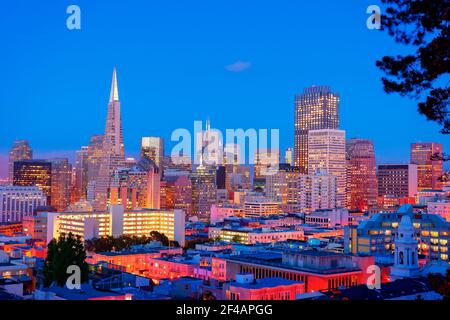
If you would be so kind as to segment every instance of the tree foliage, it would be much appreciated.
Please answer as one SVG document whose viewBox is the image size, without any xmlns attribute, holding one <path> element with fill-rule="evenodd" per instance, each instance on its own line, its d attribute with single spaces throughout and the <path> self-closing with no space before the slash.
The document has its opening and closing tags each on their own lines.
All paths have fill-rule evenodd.
<svg viewBox="0 0 450 320">
<path fill-rule="evenodd" d="M 414 54 L 390 56 L 385 56 L 375 64 L 387 75 L 381 79 L 386 93 L 398 93 L 403 96 L 408 96 L 418 100 L 418 111 L 429 120 L 437 122 L 441 127 L 441 133 L 446 134 L 450 133 L 449 96 L 450 91 L 448 77 L 450 66 L 449 60 L 450 44 L 450 8 L 448 0 L 381 0 L 387 7 L 381 20 L 382 28 L 388 31 L 389 35 L 395 38 L 396 42 L 414 47 L 416 50 Z"/>
<path fill-rule="evenodd" d="M 163 234 L 156 231 L 152 231 L 149 236 L 140 236 L 142 237 L 124 235 L 117 237 L 109 236 L 96 239 L 86 240 L 85 242 L 86 250 L 94 252 L 100 252 L 119 251 L 129 249 L 133 245 L 141 245 L 146 244 L 152 241 L 157 241 L 161 242 L 165 246 L 172 246 L 177 247 L 180 245 L 175 241 L 170 241 L 167 236 Z"/>
<path fill-rule="evenodd" d="M 75 237 L 71 232 L 67 236 L 62 233 L 58 239 L 59 240 L 53 239 L 49 242 L 43 271 L 44 277 L 44 286 L 48 287 L 54 282 L 59 286 L 64 286 L 70 274 L 67 273 L 68 267 L 72 265 L 76 265 L 80 268 L 81 274 L 81 283 L 87 282 L 88 276 L 88 266 L 85 261 L 86 257 L 86 252 L 80 237 L 79 236 Z"/>
</svg>

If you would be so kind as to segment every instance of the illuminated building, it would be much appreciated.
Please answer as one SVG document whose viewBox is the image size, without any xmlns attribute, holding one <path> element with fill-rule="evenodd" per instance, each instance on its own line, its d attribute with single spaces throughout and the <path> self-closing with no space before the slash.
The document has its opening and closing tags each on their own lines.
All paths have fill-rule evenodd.
<svg viewBox="0 0 450 320">
<path fill-rule="evenodd" d="M 151 159 L 161 170 L 163 169 L 164 147 L 164 142 L 163 138 L 159 137 L 142 137 L 141 142 L 141 146 L 140 153 L 141 159 L 146 158 Z"/>
<path fill-rule="evenodd" d="M 369 256 L 365 257 L 318 250 L 306 250 L 288 249 L 281 252 L 272 252 L 262 251 L 258 252 L 234 255 L 226 255 L 212 258 L 212 274 L 213 278 L 222 281 L 236 281 L 237 274 L 252 274 L 256 280 L 260 279 L 277 277 L 293 281 L 303 282 L 305 286 L 305 292 L 311 292 L 321 290 L 326 290 L 337 289 L 341 287 L 348 287 L 366 283 L 369 274 L 366 273 L 367 267 L 374 264 L 374 258 Z"/>
<path fill-rule="evenodd" d="M 171 170 L 165 170 L 164 180 L 161 183 L 161 208 L 166 210 L 179 209 L 185 212 L 186 217 L 192 216 L 192 204 L 192 183 L 189 177 L 189 172 L 185 171 Z"/>
<path fill-rule="evenodd" d="M 418 178 L 418 191 L 427 189 L 432 190 L 442 190 L 442 181 L 440 181 L 443 172 L 442 167 L 442 145 L 437 143 L 411 143 L 411 150 L 410 159 L 411 163 L 417 164 Z"/>
<path fill-rule="evenodd" d="M 98 175 L 95 180 L 94 193 L 94 200 L 93 202 L 95 210 L 105 210 L 107 205 L 108 189 L 111 184 L 111 178 L 116 170 L 123 166 L 125 160 L 124 153 L 124 145 L 122 128 L 120 104 L 117 80 L 116 69 L 114 68 L 111 87 L 105 130 L 103 138 L 102 149 L 99 164 L 99 170 Z"/>
<path fill-rule="evenodd" d="M 0 223 L 0 234 L 4 235 L 5 236 L 12 237 L 15 235 L 13 234 L 21 233 L 23 230 L 22 223 L 5 223 L 7 224 Z"/>
<path fill-rule="evenodd" d="M 406 277 L 413 277 L 419 275 L 418 258 L 418 242 L 415 236 L 415 229 L 409 216 L 405 215 L 401 218 L 398 228 L 398 230 L 395 235 L 394 264 L 391 270 L 391 278 L 396 279 Z"/>
<path fill-rule="evenodd" d="M 82 147 L 81 150 L 76 151 L 76 161 L 74 169 L 75 173 L 73 181 L 72 197 L 71 202 L 73 203 L 78 201 L 82 199 L 86 199 L 87 194 L 88 176 L 88 167 L 89 147 Z"/>
<path fill-rule="evenodd" d="M 0 278 L 13 278 L 13 277 L 26 275 L 27 273 L 28 266 L 20 261 L 10 259 L 10 258 L 5 252 L 1 251 L 0 252 Z"/>
<path fill-rule="evenodd" d="M 297 95 L 295 99 L 295 119 L 294 162 L 295 166 L 299 167 L 301 173 L 306 173 L 310 172 L 308 168 L 308 130 L 333 129 L 339 129 L 339 94 L 331 92 L 330 87 L 324 86 L 314 86 L 309 88 L 305 88 L 302 94 Z"/>
<path fill-rule="evenodd" d="M 288 202 L 288 194 L 289 190 L 288 188 L 289 182 L 294 181 L 298 179 L 299 173 L 294 171 L 292 167 L 287 168 L 289 169 L 282 169 L 278 170 L 278 172 L 270 174 L 265 177 L 266 182 L 265 185 L 265 195 L 273 201 L 278 202 L 284 205 Z"/>
<path fill-rule="evenodd" d="M 29 146 L 29 142 L 26 140 L 16 140 L 18 141 L 14 141 L 13 146 L 10 151 L 9 153 L 8 166 L 9 173 L 8 177 L 9 179 L 9 183 L 12 184 L 14 179 L 14 162 L 17 161 L 24 160 L 28 160 L 32 159 L 33 155 L 31 147 Z"/>
<path fill-rule="evenodd" d="M 100 167 L 100 163 L 102 155 L 103 141 L 103 134 L 99 135 L 95 135 L 91 137 L 89 147 L 88 145 L 87 164 L 87 176 L 88 184 L 94 184 L 95 180 L 98 176 Z"/>
<path fill-rule="evenodd" d="M 376 170 L 376 164 L 374 148 L 371 141 L 362 139 L 348 139 L 346 146 L 347 172 L 347 208 L 356 210 L 369 211 L 376 209 L 377 205 L 377 194 L 378 190 Z"/>
<path fill-rule="evenodd" d="M 47 198 L 43 191 L 37 187 L 31 186 L 13 186 L 7 185 L 5 186 L 0 186 L 0 223 L 21 222 L 25 217 L 33 215 L 34 211 L 40 206 L 45 206 L 46 204 Z"/>
<path fill-rule="evenodd" d="M 232 166 L 230 165 L 226 167 L 230 169 L 226 171 L 226 178 L 225 182 L 227 191 L 244 190 L 250 190 L 252 185 L 251 176 L 251 170 L 250 166 L 244 165 L 234 165 Z"/>
<path fill-rule="evenodd" d="M 274 243 L 290 239 L 295 240 L 303 240 L 304 236 L 303 230 L 272 228 L 257 228 L 239 227 L 223 226 L 225 227 L 217 226 L 211 226 L 209 229 L 209 238 L 216 239 L 227 242 L 236 242 L 244 244 L 269 243 Z"/>
<path fill-rule="evenodd" d="M 223 289 L 225 292 L 225 296 L 226 300 L 296 300 L 297 295 L 303 294 L 305 291 L 305 283 L 281 278 L 264 278 L 256 280 L 255 282 L 253 274 L 236 274 L 236 281 L 233 281 L 225 283 Z"/>
<path fill-rule="evenodd" d="M 254 197 L 250 197 L 246 198 L 244 205 L 244 217 L 264 217 L 272 215 L 277 215 L 281 213 L 280 207 L 280 203 L 272 201 L 268 198 L 264 197 Z"/>
<path fill-rule="evenodd" d="M 22 222 L 24 235 L 31 236 L 32 239 L 37 239 L 45 241 L 47 238 L 47 215 L 40 213 L 36 215 L 24 217 Z"/>
<path fill-rule="evenodd" d="M 335 208 L 337 209 L 319 210 L 315 211 L 310 214 L 305 215 L 305 224 L 317 225 L 324 228 L 333 228 L 337 226 L 342 227 L 348 225 L 349 215 L 348 210 L 343 208 Z"/>
<path fill-rule="evenodd" d="M 287 148 L 285 151 L 285 153 L 284 162 L 290 165 L 290 166 L 294 166 L 293 155 L 293 149 L 291 148 Z"/>
<path fill-rule="evenodd" d="M 72 168 L 69 163 L 67 158 L 58 158 L 54 159 L 50 159 L 51 165 L 51 205 L 56 208 L 57 211 L 62 211 L 66 210 L 70 203 L 71 187 L 71 174 Z"/>
<path fill-rule="evenodd" d="M 337 189 L 336 184 L 337 179 L 335 175 L 326 174 L 322 172 L 316 172 L 314 175 L 308 175 L 300 174 L 288 180 L 287 195 L 287 202 L 285 207 L 286 211 L 291 213 L 300 212 L 308 214 L 317 210 L 336 208 L 336 195 Z"/>
<path fill-rule="evenodd" d="M 311 175 L 320 172 L 336 176 L 336 204 L 339 208 L 345 206 L 346 182 L 346 166 L 345 143 L 345 131 L 341 130 L 324 129 L 322 130 L 308 130 L 308 174 Z"/>
<path fill-rule="evenodd" d="M 213 168 L 203 166 L 201 163 L 190 176 L 190 178 L 192 185 L 192 214 L 200 219 L 200 220 L 207 221 L 209 220 L 211 206 L 215 203 L 217 198 L 216 175 L 216 170 Z"/>
<path fill-rule="evenodd" d="M 450 222 L 450 201 L 446 200 L 448 201 L 431 201 L 427 203 L 427 212 L 430 214 L 435 214 L 439 215 L 444 218 L 447 222 Z"/>
<path fill-rule="evenodd" d="M 47 204 L 50 205 L 52 204 L 51 200 L 52 188 L 52 163 L 48 161 L 44 160 L 23 160 L 14 162 L 14 175 L 13 184 L 16 186 L 35 186 L 41 189 L 47 198 Z"/>
<path fill-rule="evenodd" d="M 395 198 L 415 197 L 417 193 L 417 165 L 413 164 L 383 164 L 378 166 L 377 174 L 378 186 L 378 196 L 387 196 Z"/>
<path fill-rule="evenodd" d="M 261 178 L 271 174 L 275 173 L 279 167 L 280 152 L 279 149 L 264 149 L 258 148 L 255 153 L 254 160 L 254 174 L 255 178 Z"/>
<path fill-rule="evenodd" d="M 70 232 L 85 239 L 99 238 L 106 236 L 112 236 L 117 237 L 121 235 L 140 236 L 149 236 L 151 231 L 155 231 L 165 234 L 169 240 L 174 240 L 179 242 L 180 246 L 184 246 L 185 228 L 185 218 L 184 213 L 180 210 L 160 210 L 156 209 L 124 210 L 123 205 L 111 205 L 109 211 L 79 212 L 50 212 L 42 213 L 47 215 L 47 239 L 48 243 L 52 238 L 58 238 L 59 234 L 63 233 L 67 234 Z"/>
<path fill-rule="evenodd" d="M 213 204 L 211 208 L 210 223 L 213 224 L 218 223 L 216 222 L 221 222 L 225 219 L 231 217 L 239 216 L 243 216 L 244 213 L 244 209 L 240 206 L 233 204 L 225 204 L 219 205 Z"/>
<path fill-rule="evenodd" d="M 398 232 L 398 226 L 402 216 L 408 215 L 412 222 L 414 229 L 414 234 L 418 243 L 418 253 L 425 256 L 430 260 L 449 261 L 448 257 L 450 244 L 450 222 L 445 221 L 442 217 L 436 214 L 414 213 L 411 205 L 404 205 L 395 213 L 378 213 L 374 215 L 368 220 L 362 222 L 357 226 L 349 226 L 345 228 L 345 247 L 346 251 L 357 254 L 393 257 L 395 245 L 394 244 L 395 236 Z"/>
<path fill-rule="evenodd" d="M 183 277 L 194 277 L 195 273 L 195 268 L 198 266 L 199 262 L 195 260 L 191 257 L 181 256 L 171 256 L 169 257 L 153 258 L 149 260 L 148 267 L 148 273 L 145 275 L 155 280 L 166 279 L 175 279 Z"/>
<path fill-rule="evenodd" d="M 147 209 L 160 209 L 160 171 L 153 161 L 147 158 L 143 158 L 138 164 L 130 168 L 123 168 L 119 169 L 114 173 L 109 190 L 109 204 L 122 204 L 128 209 L 144 208 Z"/>
<path fill-rule="evenodd" d="M 105 262 L 115 267 L 113 268 L 121 267 L 122 271 L 134 274 L 142 275 L 146 276 L 148 273 L 148 269 L 153 258 L 159 258 L 164 255 L 174 255 L 183 253 L 183 249 L 179 247 L 150 246 L 145 248 L 129 250 L 117 252 L 106 252 L 92 253 L 90 257 L 86 260 L 90 264 L 94 264 Z"/>
</svg>

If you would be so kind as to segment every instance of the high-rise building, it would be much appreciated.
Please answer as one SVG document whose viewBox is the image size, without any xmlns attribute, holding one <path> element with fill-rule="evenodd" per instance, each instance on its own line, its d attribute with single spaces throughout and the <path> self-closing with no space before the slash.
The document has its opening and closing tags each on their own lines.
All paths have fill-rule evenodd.
<svg viewBox="0 0 450 320">
<path fill-rule="evenodd" d="M 161 181 L 161 209 L 169 210 L 176 209 L 181 209 L 185 213 L 186 217 L 192 216 L 192 183 L 189 177 L 189 171 L 173 170 L 166 170 L 163 181 Z"/>
<path fill-rule="evenodd" d="M 309 214 L 317 210 L 323 210 L 336 208 L 337 177 L 333 175 L 318 171 L 320 172 L 310 175 L 299 174 L 287 176 L 287 202 L 285 208 L 285 212 L 300 213 L 298 212 Z"/>
<path fill-rule="evenodd" d="M 254 174 L 255 178 L 262 178 L 268 175 L 276 172 L 279 167 L 280 151 L 279 149 L 267 149 L 259 148 L 255 151 L 254 162 Z"/>
<path fill-rule="evenodd" d="M 71 174 L 72 168 L 69 163 L 67 158 L 56 158 L 48 160 L 51 162 L 51 175 L 52 173 L 51 182 L 51 205 L 56 208 L 57 211 L 61 212 L 67 209 L 70 203 L 71 185 Z"/>
<path fill-rule="evenodd" d="M 5 186 L 0 186 L 0 223 L 22 222 L 24 217 L 33 215 L 36 209 L 41 206 L 45 206 L 47 198 L 41 189 L 35 186 L 15 186 L 7 185 Z"/>
<path fill-rule="evenodd" d="M 103 143 L 103 134 L 99 135 L 95 135 L 91 137 L 90 142 L 88 148 L 87 163 L 88 169 L 87 175 L 88 183 L 95 183 L 95 181 L 98 176 L 100 167 L 100 163 L 102 155 Z"/>
<path fill-rule="evenodd" d="M 284 162 L 292 166 L 294 166 L 294 163 L 293 158 L 294 160 L 293 149 L 291 148 L 287 148 L 285 151 L 285 155 Z"/>
<path fill-rule="evenodd" d="M 72 198 L 72 202 L 74 203 L 82 199 L 86 200 L 88 180 L 88 170 L 89 164 L 88 160 L 89 156 L 89 147 L 82 147 L 80 150 L 76 151 L 76 156 L 75 171 L 73 179 Z"/>
<path fill-rule="evenodd" d="M 418 165 L 418 190 L 442 190 L 442 181 L 439 180 L 442 176 L 442 144 L 432 142 L 430 143 L 412 143 L 411 145 L 410 162 Z"/>
<path fill-rule="evenodd" d="M 387 196 L 393 198 L 415 197 L 417 193 L 417 182 L 418 180 L 417 165 L 413 164 L 382 164 L 378 166 L 377 174 L 378 186 L 378 196 L 383 197 Z"/>
<path fill-rule="evenodd" d="M 208 221 L 210 216 L 210 211 L 211 207 L 216 201 L 217 197 L 216 174 L 216 169 L 200 164 L 192 173 L 190 177 L 192 185 L 192 207 L 193 215 L 197 216 L 200 220 L 204 221 Z"/>
<path fill-rule="evenodd" d="M 51 194 L 52 196 L 52 163 L 48 161 L 44 160 L 23 160 L 19 161 L 15 161 L 14 164 L 13 185 L 18 186 L 35 186 L 42 190 L 47 198 L 47 204 L 50 205 L 52 204 Z"/>
<path fill-rule="evenodd" d="M 376 209 L 377 205 L 377 192 L 378 190 L 376 172 L 376 164 L 374 148 L 372 143 L 370 140 L 360 139 L 348 139 L 346 145 L 347 173 L 347 208 L 365 211 Z"/>
<path fill-rule="evenodd" d="M 142 137 L 141 142 L 141 146 L 140 153 L 141 159 L 146 158 L 144 157 L 151 159 L 161 170 L 163 169 L 164 149 L 164 142 L 163 138 L 159 137 Z"/>
<path fill-rule="evenodd" d="M 336 196 L 336 203 L 337 207 L 342 207 L 345 205 L 346 183 L 346 158 L 345 131 L 342 130 L 326 129 L 320 130 L 309 130 L 308 135 L 308 171 L 309 175 L 313 175 L 319 172 L 336 176 L 337 181 L 336 182 L 337 189 Z"/>
<path fill-rule="evenodd" d="M 14 141 L 13 145 L 9 153 L 9 161 L 8 165 L 9 173 L 8 177 L 9 179 L 9 183 L 12 184 L 13 182 L 14 167 L 14 163 L 15 161 L 26 160 L 32 159 L 32 150 L 29 145 L 29 142 L 26 140 L 16 140 L 18 141 Z"/>
<path fill-rule="evenodd" d="M 160 209 L 160 174 L 159 167 L 151 160 L 145 157 L 134 166 L 129 168 L 123 168 L 117 169 L 111 182 L 108 194 L 109 195 L 109 199 L 108 203 L 113 205 L 120 204 L 124 205 L 128 209 L 136 209 L 140 208 L 151 209 Z"/>
<path fill-rule="evenodd" d="M 294 154 L 294 165 L 299 167 L 301 173 L 308 173 L 308 130 L 333 129 L 339 129 L 339 94 L 331 92 L 330 86 L 314 86 L 309 88 L 305 88 L 303 93 L 296 96 L 295 101 L 295 121 Z"/>
<path fill-rule="evenodd" d="M 124 144 L 122 130 L 121 113 L 119 95 L 117 80 L 116 69 L 114 68 L 111 87 L 106 123 L 105 132 L 103 137 L 102 150 L 100 158 L 100 164 L 98 176 L 95 180 L 94 193 L 94 210 L 105 210 L 107 204 L 108 192 L 111 182 L 111 178 L 116 170 L 123 166 L 125 160 L 124 153 Z"/>
</svg>

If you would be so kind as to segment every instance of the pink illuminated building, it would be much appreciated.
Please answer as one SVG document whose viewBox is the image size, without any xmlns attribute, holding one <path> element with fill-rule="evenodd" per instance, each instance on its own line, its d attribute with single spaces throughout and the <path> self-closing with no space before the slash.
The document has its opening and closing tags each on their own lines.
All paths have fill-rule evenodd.
<svg viewBox="0 0 450 320">
<path fill-rule="evenodd" d="M 377 205 L 377 177 L 375 156 L 373 144 L 370 140 L 360 139 L 349 139 L 346 144 L 347 178 L 346 186 L 347 204 L 347 208 L 357 210 L 367 211 L 376 209 Z"/>
<path fill-rule="evenodd" d="M 105 262 L 113 268 L 119 269 L 125 272 L 141 275 L 146 275 L 152 259 L 159 258 L 163 255 L 174 255 L 182 253 L 182 248 L 156 247 L 155 248 L 117 252 L 111 252 L 93 253 L 86 261 L 91 264 L 96 264 L 101 262 Z"/>
<path fill-rule="evenodd" d="M 250 254 L 232 255 L 212 258 L 212 274 L 213 278 L 222 281 L 236 281 L 238 275 L 252 273 L 256 280 L 260 279 L 276 277 L 292 281 L 303 282 L 305 286 L 305 292 L 312 292 L 320 290 L 332 290 L 341 287 L 347 287 L 361 284 L 365 284 L 369 275 L 365 272 L 369 266 L 374 264 L 374 256 L 368 256 L 346 255 L 328 251 L 306 250 L 287 250 L 281 254 L 273 252 L 258 252 Z"/>
</svg>

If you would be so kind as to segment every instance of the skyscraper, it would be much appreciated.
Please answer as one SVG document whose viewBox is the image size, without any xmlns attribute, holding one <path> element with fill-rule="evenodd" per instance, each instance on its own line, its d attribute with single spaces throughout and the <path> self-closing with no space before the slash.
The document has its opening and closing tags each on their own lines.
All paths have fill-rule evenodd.
<svg viewBox="0 0 450 320">
<path fill-rule="evenodd" d="M 430 143 L 411 143 L 411 163 L 418 165 L 418 191 L 427 189 L 440 190 L 442 189 L 442 181 L 440 181 L 442 174 L 442 144 L 432 142 Z"/>
<path fill-rule="evenodd" d="M 383 197 L 398 198 L 411 197 L 415 197 L 417 193 L 418 175 L 417 164 L 382 164 L 378 166 L 377 174 L 378 186 L 378 196 Z"/>
<path fill-rule="evenodd" d="M 336 197 L 336 203 L 337 207 L 343 207 L 345 204 L 346 178 L 345 131 L 341 130 L 324 129 L 322 130 L 309 130 L 308 135 L 308 169 L 309 175 L 313 175 L 319 172 L 336 176 L 337 181 L 336 184 L 337 188 Z"/>
<path fill-rule="evenodd" d="M 132 167 L 118 169 L 115 173 L 109 189 L 109 204 L 123 204 L 125 208 L 132 209 L 142 208 L 149 209 L 160 209 L 160 173 L 159 168 L 151 159 L 145 158 Z"/>
<path fill-rule="evenodd" d="M 72 186 L 73 184 L 72 195 L 72 202 L 74 203 L 82 199 L 86 199 L 87 192 L 88 178 L 88 165 L 89 147 L 84 146 L 80 150 L 76 151 L 76 155 L 75 172 L 73 181 Z"/>
<path fill-rule="evenodd" d="M 309 88 L 305 88 L 303 93 L 296 96 L 295 101 L 295 121 L 294 154 L 294 165 L 298 167 L 301 173 L 308 173 L 308 130 L 333 129 L 339 129 L 339 94 L 331 92 L 330 86 L 314 86 Z"/>
<path fill-rule="evenodd" d="M 347 189 L 346 193 L 347 197 L 347 208 L 365 211 L 376 208 L 377 204 L 377 190 L 376 163 L 374 149 L 372 142 L 370 140 L 360 139 L 349 139 L 346 144 L 347 176 Z"/>
<path fill-rule="evenodd" d="M 9 183 L 11 184 L 13 183 L 14 163 L 16 161 L 32 159 L 32 150 L 29 145 L 29 142 L 26 140 L 16 140 L 18 141 L 14 141 L 13 145 L 9 153 L 9 173 L 8 177 L 9 179 Z"/>
<path fill-rule="evenodd" d="M 285 153 L 284 162 L 292 166 L 294 165 L 293 158 L 293 152 L 292 148 L 287 148 L 285 151 Z"/>
<path fill-rule="evenodd" d="M 51 162 L 51 205 L 59 212 L 65 211 L 70 203 L 71 181 L 71 175 L 72 167 L 69 163 L 67 158 L 56 158 L 48 160 Z"/>
<path fill-rule="evenodd" d="M 163 138 L 159 137 L 142 137 L 141 142 L 141 146 L 140 153 L 141 159 L 145 158 L 145 157 L 151 160 L 161 169 L 162 169 L 164 154 L 164 142 Z"/>
<path fill-rule="evenodd" d="M 201 164 L 196 167 L 195 171 L 191 174 L 190 178 L 192 185 L 192 207 L 193 215 L 196 215 L 200 220 L 205 221 L 209 221 L 211 205 L 215 203 L 217 199 L 216 172 L 214 168 Z"/>
<path fill-rule="evenodd" d="M 124 153 L 124 146 L 122 130 L 121 114 L 116 69 L 114 68 L 110 93 L 105 131 L 103 138 L 102 151 L 100 158 L 100 164 L 98 176 L 95 180 L 94 195 L 94 210 L 105 210 L 107 203 L 107 193 L 111 182 L 111 178 L 114 172 L 123 165 L 125 160 Z"/>
<path fill-rule="evenodd" d="M 35 186 L 40 188 L 43 192 L 47 198 L 47 206 L 52 204 L 51 194 L 52 188 L 52 163 L 48 161 L 44 160 L 22 160 L 20 161 L 15 161 L 14 165 L 13 184 L 17 186 Z"/>
</svg>

